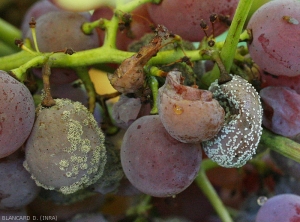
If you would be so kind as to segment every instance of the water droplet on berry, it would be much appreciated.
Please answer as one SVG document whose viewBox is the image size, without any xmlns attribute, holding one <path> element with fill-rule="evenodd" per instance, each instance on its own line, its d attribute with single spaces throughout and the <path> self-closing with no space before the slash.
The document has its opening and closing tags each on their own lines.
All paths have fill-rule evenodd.
<svg viewBox="0 0 300 222">
<path fill-rule="evenodd" d="M 261 197 L 258 197 L 257 201 L 258 205 L 262 206 L 267 202 L 268 198 L 264 196 L 259 196 Z"/>
<path fill-rule="evenodd" d="M 174 105 L 173 108 L 174 113 L 178 115 L 181 115 L 183 112 L 184 111 L 183 108 L 177 105 Z"/>
</svg>

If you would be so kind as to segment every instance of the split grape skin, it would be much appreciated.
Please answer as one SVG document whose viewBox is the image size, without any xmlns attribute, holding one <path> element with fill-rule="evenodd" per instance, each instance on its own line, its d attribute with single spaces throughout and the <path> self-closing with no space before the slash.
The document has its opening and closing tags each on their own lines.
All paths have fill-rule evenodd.
<svg viewBox="0 0 300 222">
<path fill-rule="evenodd" d="M 152 116 L 144 116 L 133 122 L 127 130 L 123 138 L 121 149 L 121 161 L 124 172 L 129 181 L 138 189 L 142 192 L 157 197 L 164 197 L 176 195 L 182 191 L 190 185 L 196 177 L 199 170 L 202 158 L 201 143 L 195 144 L 182 143 L 170 136 L 164 127 L 158 115 L 154 115 Z"/>
</svg>

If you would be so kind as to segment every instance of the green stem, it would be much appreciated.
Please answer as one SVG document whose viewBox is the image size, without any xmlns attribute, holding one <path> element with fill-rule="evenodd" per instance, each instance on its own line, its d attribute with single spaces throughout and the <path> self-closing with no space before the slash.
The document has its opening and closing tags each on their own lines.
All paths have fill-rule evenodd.
<svg viewBox="0 0 300 222">
<path fill-rule="evenodd" d="M 48 60 L 49 56 L 40 55 L 42 56 L 37 56 L 35 57 L 31 60 L 25 63 L 17 68 L 11 70 L 11 71 L 18 80 L 22 82 L 26 79 L 26 72 L 29 68 L 34 67 L 39 67 L 43 66 L 43 65 Z"/>
<path fill-rule="evenodd" d="M 78 76 L 82 81 L 84 85 L 87 92 L 88 97 L 88 101 L 89 111 L 92 113 L 94 113 L 95 106 L 96 100 L 96 91 L 93 83 L 89 75 L 89 69 L 86 67 L 76 67 L 75 70 Z"/>
<path fill-rule="evenodd" d="M 149 85 L 152 92 L 152 96 L 153 102 L 152 108 L 150 112 L 150 114 L 155 115 L 153 114 L 158 114 L 158 91 L 159 85 L 158 81 L 155 76 L 153 76 L 149 75 L 148 78 L 148 85 Z"/>
<path fill-rule="evenodd" d="M 230 217 L 229 213 L 212 185 L 206 175 L 206 170 L 208 170 L 217 167 L 218 165 L 214 162 L 209 159 L 204 159 L 201 164 L 201 168 L 195 181 L 202 191 L 206 196 L 214 208 L 216 212 L 222 221 L 223 222 L 233 222 L 232 218 Z"/>
<path fill-rule="evenodd" d="M 107 47 L 111 48 L 116 49 L 116 43 L 118 27 L 119 19 L 115 14 L 110 21 L 107 21 L 106 26 L 106 30 L 105 37 L 103 45 L 103 47 Z"/>
<path fill-rule="evenodd" d="M 16 52 L 20 50 L 19 49 L 15 44 L 15 40 L 17 39 L 21 39 L 21 34 L 20 30 L 15 27 L 4 20 L 0 18 L 0 23 L 1 31 L 0 40 L 2 41 L 15 50 Z"/>
<path fill-rule="evenodd" d="M 55 53 L 51 55 L 52 63 L 52 67 L 66 67 L 70 68 L 80 66 L 88 66 L 96 64 L 107 63 L 115 63 L 120 64 L 124 60 L 134 54 L 133 52 L 128 52 L 106 47 L 101 47 L 99 48 L 93 49 L 74 53 L 73 55 L 67 55 L 63 53 Z M 34 56 L 26 52 L 20 52 L 18 55 L 18 53 L 0 58 L 0 70 L 10 70 L 20 66 L 34 58 Z M 179 59 L 184 56 L 183 52 L 180 50 L 174 51 L 173 49 L 169 51 L 164 51 L 160 52 L 148 62 L 149 65 L 153 65 L 168 64 L 178 60 Z M 202 59 L 201 53 L 197 50 L 192 51 L 185 51 L 186 56 L 187 56 L 193 61 Z M 44 53 L 45 56 L 48 56 L 52 53 Z"/>
<path fill-rule="evenodd" d="M 93 30 L 98 27 L 102 29 L 106 27 L 108 22 L 110 22 L 106 19 L 101 18 L 97 20 L 92 22 L 86 22 L 83 24 L 81 28 L 84 33 L 87 34 L 87 35 L 92 34 Z"/>
<path fill-rule="evenodd" d="M 12 69 L 16 68 L 22 65 L 27 62 L 28 62 L 35 57 L 35 56 L 28 52 L 23 50 L 19 52 L 14 54 L 2 57 L 0 57 L 0 70 L 4 70 L 8 71 Z"/>
<path fill-rule="evenodd" d="M 220 53 L 220 56 L 222 60 L 227 72 L 229 72 L 232 65 L 236 50 L 238 43 L 240 39 L 240 35 L 244 26 L 248 14 L 250 9 L 253 2 L 253 0 L 240 0 L 234 16 L 230 27 L 224 44 L 222 49 Z M 206 87 L 210 86 L 210 84 L 218 78 L 220 74 L 220 70 L 219 70 L 217 65 L 215 64 L 213 68 L 210 72 L 208 72 L 203 76 L 202 80 Z"/>
<path fill-rule="evenodd" d="M 30 27 L 31 32 L 35 48 L 36 52 L 40 53 L 38 52 L 40 52 L 38 46 L 37 38 L 36 33 L 36 28 L 34 27 Z"/>
<path fill-rule="evenodd" d="M 114 15 L 110 21 L 106 23 L 106 30 L 104 42 L 103 47 L 105 47 L 116 48 L 116 44 L 118 27 L 120 19 L 119 16 L 125 13 L 133 11 L 134 9 L 143 4 L 150 2 L 152 2 L 152 0 L 134 0 L 125 4 L 124 5 L 122 1 L 117 1 L 116 5 L 116 9 L 114 11 Z"/>
<path fill-rule="evenodd" d="M 300 163 L 300 144 L 292 140 L 282 136 L 274 134 L 268 130 L 264 129 L 261 137 L 260 144 L 277 152 L 288 158 L 292 159 Z"/>
</svg>

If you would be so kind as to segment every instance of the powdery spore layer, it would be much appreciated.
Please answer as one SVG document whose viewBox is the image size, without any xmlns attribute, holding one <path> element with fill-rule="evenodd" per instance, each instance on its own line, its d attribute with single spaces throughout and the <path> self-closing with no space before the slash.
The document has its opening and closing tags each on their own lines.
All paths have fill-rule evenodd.
<svg viewBox="0 0 300 222">
<path fill-rule="evenodd" d="M 217 135 L 213 139 L 203 142 L 202 145 L 203 149 L 207 156 L 220 165 L 224 167 L 241 167 L 249 160 L 250 160 L 255 153 L 259 142 L 262 131 L 262 109 L 259 95 L 258 94 L 253 86 L 241 77 L 234 75 L 232 80 L 220 86 L 216 81 L 210 86 L 209 90 L 213 92 L 214 98 L 218 100 L 225 110 L 225 123 Z"/>
<path fill-rule="evenodd" d="M 104 135 L 98 126 L 93 116 L 81 103 L 68 100 L 56 99 L 56 105 L 49 108 L 39 107 L 37 114 L 37 118 L 30 136 L 25 147 L 26 157 L 24 164 L 25 168 L 32 174 L 32 177 L 38 185 L 46 189 L 57 190 L 65 194 L 73 193 L 80 189 L 88 186 L 94 183 L 102 176 L 106 160 L 106 151 L 104 143 Z"/>
</svg>

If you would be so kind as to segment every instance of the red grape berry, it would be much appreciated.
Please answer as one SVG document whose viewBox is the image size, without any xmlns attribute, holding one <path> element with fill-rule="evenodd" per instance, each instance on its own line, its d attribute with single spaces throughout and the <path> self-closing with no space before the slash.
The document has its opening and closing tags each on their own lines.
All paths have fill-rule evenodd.
<svg viewBox="0 0 300 222">
<path fill-rule="evenodd" d="M 171 32 L 181 36 L 184 39 L 190 41 L 201 41 L 205 35 L 205 34 L 201 28 L 200 25 L 202 19 L 209 21 L 211 14 L 218 14 L 228 16 L 232 18 L 238 3 L 238 0 L 224 0 L 204 1 L 184 0 L 186 1 L 178 0 L 163 0 L 159 5 L 155 4 L 148 4 L 148 10 L 149 14 L 155 24 L 160 24 L 166 26 Z M 214 22 L 214 34 L 218 35 L 225 31 L 228 26 L 221 22 Z"/>
<path fill-rule="evenodd" d="M 256 222 L 295 222 L 300 221 L 300 196 L 293 194 L 281 194 L 272 197 L 265 202 L 259 210 L 256 217 Z"/>
<path fill-rule="evenodd" d="M 33 99 L 30 92 L 27 87 L 23 84 L 19 82 L 4 71 L 0 70 L 0 136 L 0 158 L 6 157 L 21 147 L 21 146 L 25 141 L 28 137 L 33 126 L 35 115 L 35 108 Z"/>
<path fill-rule="evenodd" d="M 193 181 L 198 173 L 202 157 L 201 147 L 200 143 L 190 144 L 180 142 L 171 137 L 165 129 L 158 115 L 151 116 L 144 116 L 138 119 L 130 125 L 124 136 L 121 149 L 121 161 L 124 172 L 129 181 L 138 189 L 142 192 L 152 196 L 161 197 L 172 196 L 178 194 L 190 185 Z"/>
<path fill-rule="evenodd" d="M 294 137 L 300 134 L 300 121 L 299 117 L 300 107 L 300 95 L 296 91 L 291 89 L 287 87 L 273 86 L 268 87 L 264 88 L 260 91 L 260 95 L 262 99 L 264 110 L 263 121 L 263 125 L 270 130 L 275 133 L 283 136 L 290 137 Z"/>
<path fill-rule="evenodd" d="M 300 33 L 300 25 L 298 25 L 300 21 L 300 2 L 297 0 L 287 0 L 283 1 L 275 0 L 265 4 L 254 13 L 249 22 L 247 28 L 252 30 L 253 39 L 249 45 L 249 52 L 254 61 L 257 63 L 260 68 L 269 73 L 275 75 L 295 76 L 300 75 L 300 53 L 299 49 L 300 45 L 299 37 Z"/>
</svg>

